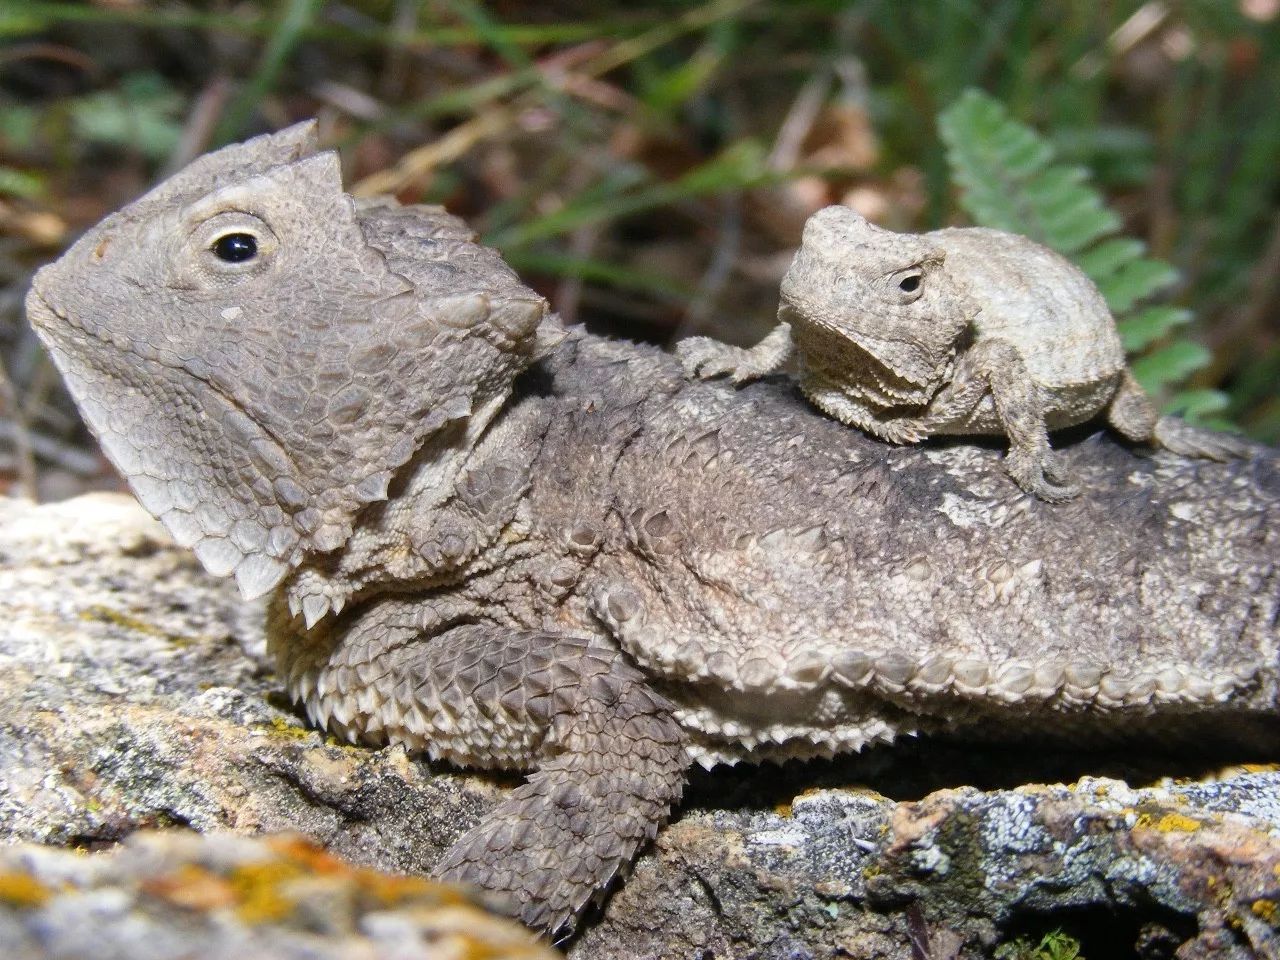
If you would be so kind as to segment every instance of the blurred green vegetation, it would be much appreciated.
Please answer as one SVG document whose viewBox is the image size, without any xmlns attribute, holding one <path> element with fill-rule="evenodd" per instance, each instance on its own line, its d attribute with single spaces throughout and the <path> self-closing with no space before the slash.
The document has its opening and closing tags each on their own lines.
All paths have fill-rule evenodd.
<svg viewBox="0 0 1280 960">
<path fill-rule="evenodd" d="M 460 0 L 98 0 L 91 2 L 0 1 L 0 343 L 24 421 L 54 448 L 81 442 L 18 310 L 29 274 L 91 223 L 205 149 L 308 116 L 320 116 L 324 139 L 339 147 L 355 188 L 445 204 L 474 223 L 565 315 L 605 332 L 663 342 L 695 332 L 751 343 L 773 325 L 779 279 L 807 216 L 825 203 L 846 202 L 890 228 L 920 230 L 971 219 L 951 178 L 938 118 L 970 88 L 984 91 L 1044 139 L 1065 179 L 1097 191 L 1109 225 L 1093 253 L 1149 264 L 1140 297 L 1164 288 L 1159 304 L 1130 316 L 1124 336 L 1132 349 L 1175 349 L 1148 380 L 1184 411 L 1219 416 L 1266 440 L 1280 435 L 1280 0 L 733 0 L 570 3 Z"/>
</svg>

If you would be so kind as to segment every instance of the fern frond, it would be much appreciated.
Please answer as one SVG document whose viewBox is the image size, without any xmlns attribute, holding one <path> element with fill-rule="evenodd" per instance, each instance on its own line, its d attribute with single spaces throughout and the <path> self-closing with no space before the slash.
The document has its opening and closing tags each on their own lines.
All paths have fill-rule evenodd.
<svg viewBox="0 0 1280 960">
<path fill-rule="evenodd" d="M 1188 324 L 1193 317 L 1189 310 L 1166 305 L 1156 305 L 1147 307 L 1127 317 L 1119 331 L 1124 349 L 1131 354 L 1136 354 L 1164 338 L 1175 328 Z"/>
<path fill-rule="evenodd" d="M 1095 282 L 1115 316 L 1125 350 L 1139 355 L 1133 364 L 1134 374 L 1146 390 L 1165 397 L 1164 409 L 1195 419 L 1219 413 L 1227 401 L 1219 391 L 1174 389 L 1211 360 L 1207 349 L 1188 339 L 1174 336 L 1174 331 L 1192 320 L 1189 311 L 1162 305 L 1134 308 L 1178 283 L 1180 274 L 1169 263 L 1146 255 L 1146 246 L 1140 240 L 1118 235 L 1122 220 L 1109 209 L 1084 168 L 1058 162 L 1052 146 L 1033 129 L 1011 118 L 1002 102 L 971 88 L 938 116 L 938 130 L 945 145 L 953 182 L 960 190 L 960 204 L 976 224 L 1025 235 L 1069 257 Z"/>
</svg>

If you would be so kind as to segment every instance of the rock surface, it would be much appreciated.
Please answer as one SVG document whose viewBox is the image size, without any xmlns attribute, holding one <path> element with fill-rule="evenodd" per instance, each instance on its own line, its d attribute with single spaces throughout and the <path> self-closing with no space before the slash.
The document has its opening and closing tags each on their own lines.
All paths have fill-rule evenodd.
<svg viewBox="0 0 1280 960">
<path fill-rule="evenodd" d="M 113 851 L 84 856 L 68 851 L 28 844 L 0 849 L 0 954 L 9 960 L 50 957 L 92 960 L 176 960 L 193 956 L 231 960 L 473 960 L 552 960 L 553 950 L 537 943 L 521 925 L 485 912 L 454 887 L 415 877 L 399 877 L 349 866 L 300 838 L 283 836 L 266 839 L 173 830 L 135 834 Z"/>
<path fill-rule="evenodd" d="M 1133 782 L 1204 772 L 1246 758 L 1229 752 L 1078 755 L 1066 750 L 904 744 L 837 763 L 716 771 L 695 777 L 685 808 L 568 951 L 579 958 L 787 957 L 941 958 L 986 956 L 1011 937 L 1067 927 L 1094 960 L 1103 943 L 1141 944 L 1146 957 L 1280 957 L 1280 773 L 1245 767 L 1220 780 L 1132 789 L 1120 780 L 1081 775 L 1117 772 Z M 398 750 L 345 747 L 302 725 L 265 660 L 260 611 L 239 601 L 231 585 L 208 579 L 128 497 L 95 495 L 44 507 L 0 501 L 0 837 L 87 850 L 110 846 L 143 828 L 178 826 L 251 835 L 295 830 L 349 863 L 405 874 L 420 874 L 514 782 L 427 764 Z M 201 843 L 179 833 L 170 841 L 153 839 L 83 873 L 121 883 L 127 870 L 151 861 L 137 851 Z M 30 872 L 71 870 L 59 853 L 16 846 L 3 860 Z M 0 882 L 11 925 L 23 887 Z M 1019 786 L 1054 779 L 1078 780 L 1073 786 Z M 200 957 L 223 956 L 205 939 Z"/>
</svg>

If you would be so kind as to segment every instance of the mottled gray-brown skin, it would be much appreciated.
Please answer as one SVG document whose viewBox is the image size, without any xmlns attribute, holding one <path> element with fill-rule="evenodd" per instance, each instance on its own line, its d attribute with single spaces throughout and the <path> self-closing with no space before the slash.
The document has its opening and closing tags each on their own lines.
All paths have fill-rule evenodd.
<svg viewBox="0 0 1280 960">
<path fill-rule="evenodd" d="M 506 893 L 526 923 L 564 930 L 652 836 L 680 798 L 688 764 L 829 756 L 915 732 L 956 731 L 984 737 L 1043 732 L 1075 739 L 1187 728 L 1276 739 L 1280 477 L 1271 455 L 1219 465 L 1166 456 L 1139 458 L 1102 439 L 1062 453 L 1098 492 L 1063 508 L 1022 497 L 1004 478 L 994 451 L 886 446 L 813 412 L 777 383 L 734 388 L 686 379 L 678 361 L 653 349 L 565 330 L 494 252 L 477 245 L 463 223 L 436 208 L 357 203 L 343 193 L 335 156 L 317 152 L 309 125 L 212 153 L 86 234 L 62 259 L 37 273 L 27 310 L 96 434 L 143 504 L 214 573 L 235 575 L 246 597 L 272 593 L 269 638 L 287 687 L 315 722 L 355 741 L 393 742 L 468 766 L 531 770 L 528 781 L 448 853 L 436 872 Z M 228 234 L 248 234 L 256 251 L 235 263 L 219 259 Z"/>
<path fill-rule="evenodd" d="M 782 282 L 779 327 L 753 349 L 736 348 L 708 338 L 690 338 L 677 346 L 688 374 L 707 378 L 727 374 L 739 384 L 777 370 L 793 353 L 799 356 L 801 390 L 825 413 L 891 443 L 915 443 L 932 434 L 995 434 L 1010 439 L 1006 470 L 1019 487 L 1043 499 L 1058 503 L 1078 495 L 1079 487 L 1050 447 L 1048 432 L 1102 416 L 1123 437 L 1193 456 L 1220 459 L 1246 455 L 1248 447 L 1232 436 L 1194 429 L 1176 418 L 1161 418 L 1128 369 L 1112 315 L 1094 283 L 1067 259 L 1025 237 L 985 228 L 952 228 L 921 235 L 899 234 L 876 227 L 847 207 L 832 206 L 815 213 L 806 224 L 801 247 Z"/>
</svg>

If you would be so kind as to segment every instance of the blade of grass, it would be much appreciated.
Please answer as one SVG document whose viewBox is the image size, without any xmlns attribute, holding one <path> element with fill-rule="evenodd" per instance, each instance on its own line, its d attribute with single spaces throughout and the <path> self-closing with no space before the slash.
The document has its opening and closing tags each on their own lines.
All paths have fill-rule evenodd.
<svg viewBox="0 0 1280 960">
<path fill-rule="evenodd" d="M 290 55 L 301 39 L 304 31 L 313 21 L 320 6 L 320 0 L 286 0 L 285 11 L 270 36 L 254 74 L 234 101 L 216 130 L 215 139 L 222 144 L 239 137 L 257 107 L 273 86 Z"/>
<path fill-rule="evenodd" d="M 483 43 L 491 48 L 513 69 L 531 68 L 533 64 L 526 52 L 516 43 L 498 22 L 494 20 L 484 8 L 473 0 L 448 0 L 448 5 L 477 32 Z"/>
<path fill-rule="evenodd" d="M 514 226 L 486 237 L 485 242 L 505 251 L 526 245 L 535 240 L 563 234 L 586 225 L 599 223 L 685 200 L 763 183 L 780 181 L 798 175 L 797 170 L 783 175 L 768 169 L 760 146 L 752 141 L 741 141 L 674 182 L 653 183 L 628 192 L 604 197 L 592 197 L 585 202 L 579 197 L 559 209 L 524 224 Z"/>
<path fill-rule="evenodd" d="M 637 37 L 625 39 L 584 63 L 575 73 L 587 77 L 598 77 L 685 35 L 716 23 L 727 17 L 736 16 L 762 0 L 713 0 L 668 23 L 660 24 Z M 390 115 L 382 121 L 365 127 L 365 134 L 387 128 L 411 116 L 421 116 L 450 112 L 445 107 L 459 108 L 463 105 L 478 113 L 503 96 L 513 96 L 512 112 L 521 105 L 521 98 L 544 84 L 544 77 L 536 65 L 529 65 L 502 77 L 487 80 L 466 90 L 448 94 L 448 101 L 439 98 Z M 395 176 L 389 171 L 375 176 L 377 191 L 396 192 L 413 177 Z M 354 189 L 367 194 L 373 189 L 363 181 Z M 429 144 L 423 150 L 433 153 Z"/>
<path fill-rule="evenodd" d="M 633 269 L 609 262 L 548 251 L 523 249 L 511 251 L 503 256 L 511 266 L 521 272 L 538 273 L 552 276 L 577 278 L 618 288 L 651 294 L 670 301 L 687 302 L 695 295 L 695 291 L 687 285 L 676 282 L 664 275 Z"/>
<path fill-rule="evenodd" d="M 514 118 L 510 109 L 504 108 L 493 108 L 476 116 L 454 128 L 441 137 L 409 152 L 393 167 L 373 174 L 357 182 L 350 191 L 353 196 L 364 197 L 387 193 L 397 193 L 407 185 L 426 176 L 435 168 L 452 162 L 462 156 L 477 143 L 510 128 Z"/>
<path fill-rule="evenodd" d="M 250 16 L 203 12 L 186 9 L 159 9 L 132 5 L 120 8 L 65 2 L 40 2 L 36 0 L 0 0 L 0 25 L 11 25 L 11 33 L 20 28 L 30 33 L 61 23 L 118 24 L 157 29 L 199 29 L 251 36 L 271 36 L 279 21 L 273 16 Z M 365 29 L 343 25 L 311 23 L 303 33 L 306 39 L 333 40 L 370 46 L 424 48 L 428 47 L 472 45 L 483 40 L 473 26 L 454 26 L 407 32 L 386 28 Z M 612 19 L 566 23 L 500 25 L 500 29 L 510 42 L 524 46 L 580 42 L 604 36 L 624 35 L 644 29 L 649 22 L 630 19 Z"/>
</svg>

